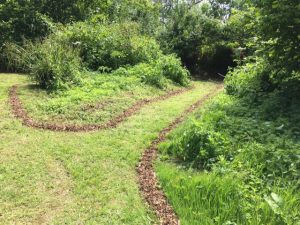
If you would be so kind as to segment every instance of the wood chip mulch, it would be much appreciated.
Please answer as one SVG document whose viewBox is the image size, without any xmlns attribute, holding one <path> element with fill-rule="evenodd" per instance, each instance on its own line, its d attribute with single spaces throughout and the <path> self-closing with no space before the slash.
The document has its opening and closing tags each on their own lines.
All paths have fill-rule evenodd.
<svg viewBox="0 0 300 225">
<path fill-rule="evenodd" d="M 14 116 L 22 121 L 23 125 L 34 128 L 54 131 L 75 132 L 83 132 L 114 128 L 119 124 L 126 120 L 129 117 L 137 113 L 142 108 L 146 105 L 160 101 L 165 100 L 172 97 L 183 93 L 195 88 L 194 86 L 187 88 L 183 89 L 179 89 L 151 99 L 147 99 L 141 100 L 122 112 L 122 113 L 102 124 L 81 125 L 71 124 L 59 124 L 44 122 L 37 121 L 30 117 L 24 108 L 18 96 L 18 85 L 15 85 L 10 88 L 9 93 L 9 102 L 11 106 L 12 110 Z"/>
<path fill-rule="evenodd" d="M 159 183 L 153 168 L 153 163 L 157 156 L 158 146 L 161 142 L 165 141 L 168 134 L 174 129 L 191 113 L 196 109 L 203 105 L 204 102 L 215 95 L 221 90 L 222 90 L 224 85 L 220 84 L 211 92 L 199 100 L 188 108 L 177 118 L 161 131 L 158 136 L 144 152 L 138 165 L 137 170 L 140 188 L 141 193 L 150 206 L 155 212 L 159 219 L 162 225 L 178 225 L 180 224 L 179 220 L 159 185 Z"/>
</svg>

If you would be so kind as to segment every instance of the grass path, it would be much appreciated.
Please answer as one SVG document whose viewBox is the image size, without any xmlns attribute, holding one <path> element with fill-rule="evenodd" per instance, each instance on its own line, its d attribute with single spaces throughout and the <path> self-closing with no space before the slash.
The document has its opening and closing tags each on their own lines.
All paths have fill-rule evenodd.
<svg viewBox="0 0 300 225">
<path fill-rule="evenodd" d="M 24 76 L 8 74 L 0 74 L 0 81 L 0 215 L 0 224 L 136 224 L 152 224 L 157 220 L 143 200 L 139 193 L 137 175 L 135 169 L 143 150 L 157 137 L 158 133 L 186 109 L 190 105 L 213 89 L 217 85 L 211 82 L 197 82 L 195 89 L 164 101 L 146 106 L 137 114 L 120 124 L 118 128 L 91 133 L 58 133 L 25 127 L 11 115 L 10 108 L 8 104 L 8 90 L 13 85 L 27 81 Z"/>
</svg>

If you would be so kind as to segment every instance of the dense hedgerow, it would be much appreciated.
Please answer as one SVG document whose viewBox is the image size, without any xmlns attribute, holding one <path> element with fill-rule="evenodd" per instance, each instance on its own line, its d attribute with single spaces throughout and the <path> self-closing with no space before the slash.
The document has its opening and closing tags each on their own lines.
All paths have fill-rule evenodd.
<svg viewBox="0 0 300 225">
<path fill-rule="evenodd" d="M 84 64 L 87 68 L 95 71 L 104 69 L 109 70 L 114 70 L 122 66 L 129 65 L 134 65 L 143 62 L 149 62 L 158 58 L 162 55 L 159 44 L 152 38 L 141 34 L 139 30 L 139 24 L 131 22 L 105 25 L 86 22 L 78 23 L 68 27 L 67 29 L 59 33 L 59 41 L 65 42 L 76 47 L 80 50 L 80 55 Z"/>
<path fill-rule="evenodd" d="M 171 81 L 180 85 L 186 86 L 189 81 L 189 72 L 182 65 L 180 60 L 174 55 L 165 55 L 161 52 L 159 44 L 153 38 L 142 35 L 139 31 L 138 23 L 128 23 L 105 25 L 99 25 L 88 22 L 75 24 L 56 32 L 43 41 L 34 43 L 28 41 L 23 48 L 13 44 L 7 46 L 6 55 L 11 65 L 21 71 L 29 73 L 32 79 L 44 88 L 51 90 L 66 88 L 79 83 L 85 69 L 102 73 L 111 73 L 111 75 L 123 73 L 133 76 L 140 77 L 143 82 L 147 84 L 163 88 Z"/>
</svg>

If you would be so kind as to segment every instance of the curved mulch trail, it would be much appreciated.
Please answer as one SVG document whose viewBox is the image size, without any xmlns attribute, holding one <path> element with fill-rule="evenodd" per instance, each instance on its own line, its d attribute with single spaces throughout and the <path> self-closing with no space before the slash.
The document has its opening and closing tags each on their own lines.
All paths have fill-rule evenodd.
<svg viewBox="0 0 300 225">
<path fill-rule="evenodd" d="M 194 86 L 186 89 L 181 89 L 167 93 L 167 94 L 150 99 L 141 100 L 122 112 L 122 113 L 102 124 L 83 125 L 69 124 L 59 124 L 44 122 L 37 121 L 32 118 L 28 115 L 21 102 L 19 98 L 17 93 L 18 85 L 15 85 L 10 88 L 9 93 L 9 100 L 14 116 L 22 121 L 23 125 L 30 127 L 35 128 L 54 131 L 77 132 L 81 132 L 94 131 L 104 129 L 114 128 L 129 117 L 135 114 L 143 107 L 148 104 L 164 100 L 169 98 L 183 93 L 195 88 Z"/>
<path fill-rule="evenodd" d="M 162 225 L 180 225 L 179 220 L 176 215 L 163 192 L 159 186 L 159 183 L 154 171 L 153 162 L 157 158 L 158 145 L 162 142 L 166 140 L 166 136 L 184 120 L 186 116 L 202 105 L 207 100 L 215 95 L 221 90 L 223 89 L 223 85 L 218 85 L 214 90 L 205 96 L 200 99 L 195 103 L 188 108 L 177 118 L 172 122 L 166 128 L 161 131 L 158 136 L 144 152 L 137 168 L 139 183 L 142 194 L 148 203 L 153 209 L 159 218 Z"/>
</svg>

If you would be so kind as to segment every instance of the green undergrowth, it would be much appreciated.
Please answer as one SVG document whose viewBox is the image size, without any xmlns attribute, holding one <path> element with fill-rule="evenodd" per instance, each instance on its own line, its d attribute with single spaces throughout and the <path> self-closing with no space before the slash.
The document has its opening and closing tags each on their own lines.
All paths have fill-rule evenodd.
<svg viewBox="0 0 300 225">
<path fill-rule="evenodd" d="M 280 101 L 280 93 L 273 93 L 260 96 L 260 101 L 252 102 L 248 99 L 231 96 L 223 94 L 211 102 L 201 111 L 197 112 L 195 116 L 169 135 L 168 140 L 160 146 L 161 157 L 156 167 L 162 186 L 180 219 L 183 224 L 193 225 L 200 224 L 251 224 L 290 225 L 299 224 L 300 218 L 300 185 L 299 181 L 300 175 L 300 119 L 299 115 L 300 109 L 297 101 L 290 101 L 288 105 Z"/>
<path fill-rule="evenodd" d="M 163 163 L 159 162 L 156 168 L 160 178 L 160 182 L 167 196 L 176 212 L 179 216 L 181 224 L 201 224 L 205 225 L 212 224 L 223 224 L 224 221 L 228 222 L 231 221 L 243 221 L 240 203 L 240 195 L 238 187 L 238 182 L 235 176 L 230 175 L 226 176 L 218 176 L 217 174 L 197 173 L 197 172 L 180 168 L 175 163 Z"/>
<path fill-rule="evenodd" d="M 153 98 L 167 93 L 180 88 L 179 86 L 169 82 L 164 89 L 161 89 L 151 85 L 144 84 L 138 76 L 127 76 L 106 74 L 96 75 L 87 77 L 81 86 L 71 88 L 71 89 L 50 94 L 36 86 L 29 85 L 25 86 L 21 86 L 18 93 L 23 104 L 29 114 L 34 118 L 41 121 L 51 121 L 68 123 L 85 124 L 102 123 L 110 119 L 119 114 L 129 107 L 140 100 Z"/>
</svg>

